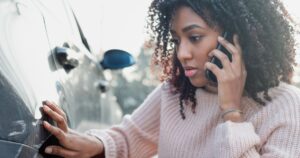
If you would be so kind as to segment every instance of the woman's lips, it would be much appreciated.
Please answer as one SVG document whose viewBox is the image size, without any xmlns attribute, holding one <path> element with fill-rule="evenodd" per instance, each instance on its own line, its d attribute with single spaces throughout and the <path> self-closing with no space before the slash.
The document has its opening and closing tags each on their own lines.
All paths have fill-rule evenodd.
<svg viewBox="0 0 300 158">
<path fill-rule="evenodd" d="M 188 77 L 192 77 L 197 73 L 197 69 L 185 69 L 185 76 Z"/>
</svg>

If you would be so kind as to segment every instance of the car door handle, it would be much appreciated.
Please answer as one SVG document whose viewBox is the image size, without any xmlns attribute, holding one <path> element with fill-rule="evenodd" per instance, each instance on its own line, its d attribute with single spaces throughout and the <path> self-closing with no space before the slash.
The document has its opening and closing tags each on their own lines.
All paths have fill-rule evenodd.
<svg viewBox="0 0 300 158">
<path fill-rule="evenodd" d="M 56 47 L 54 50 L 54 52 L 56 59 L 61 66 L 68 72 L 73 69 L 79 65 L 79 57 L 78 53 L 69 48 L 63 47 Z"/>
</svg>

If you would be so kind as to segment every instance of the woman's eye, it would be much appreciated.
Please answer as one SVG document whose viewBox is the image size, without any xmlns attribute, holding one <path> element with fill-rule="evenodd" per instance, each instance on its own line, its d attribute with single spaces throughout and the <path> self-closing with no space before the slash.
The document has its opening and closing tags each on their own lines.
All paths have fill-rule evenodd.
<svg viewBox="0 0 300 158">
<path fill-rule="evenodd" d="M 191 36 L 190 39 L 192 42 L 196 42 L 202 39 L 202 36 L 196 35 L 198 36 Z"/>
</svg>

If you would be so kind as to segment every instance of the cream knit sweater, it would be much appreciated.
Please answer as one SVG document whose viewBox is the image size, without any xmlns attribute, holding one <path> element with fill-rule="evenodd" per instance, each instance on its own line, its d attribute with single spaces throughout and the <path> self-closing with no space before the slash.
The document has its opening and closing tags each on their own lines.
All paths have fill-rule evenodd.
<svg viewBox="0 0 300 158">
<path fill-rule="evenodd" d="M 266 106 L 261 106 L 256 103 L 250 98 L 244 97 L 241 104 L 244 115 L 245 122 L 241 123 L 235 123 L 230 121 L 224 122 L 221 118 L 217 95 L 208 92 L 202 89 L 197 89 L 196 93 L 197 103 L 195 115 L 192 112 L 190 106 L 185 107 L 186 120 L 182 120 L 179 111 L 179 95 L 170 93 L 171 86 L 167 83 L 163 83 L 153 91 L 139 108 L 135 110 L 131 116 L 125 116 L 121 124 L 105 130 L 91 130 L 86 133 L 96 136 L 104 142 L 106 158 L 148 158 L 156 154 L 161 158 L 256 158 L 260 157 L 267 158 L 300 158 L 300 90 L 295 87 L 282 82 L 278 87 L 270 89 L 270 94 L 273 99 L 273 102 L 268 102 Z"/>
</svg>

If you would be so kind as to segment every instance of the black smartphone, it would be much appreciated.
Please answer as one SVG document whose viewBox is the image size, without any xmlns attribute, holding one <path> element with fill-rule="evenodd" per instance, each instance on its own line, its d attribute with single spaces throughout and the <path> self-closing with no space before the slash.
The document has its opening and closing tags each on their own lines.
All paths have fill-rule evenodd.
<svg viewBox="0 0 300 158">
<path fill-rule="evenodd" d="M 227 55 L 230 61 L 232 61 L 232 57 L 230 52 L 223 46 L 218 42 L 218 44 L 216 48 L 217 49 L 221 51 Z M 207 69 L 206 71 L 205 69 L 205 72 L 207 79 L 216 83 L 217 83 L 217 79 L 215 75 L 214 76 L 213 72 Z M 233 42 L 233 34 L 229 32 L 225 31 L 224 31 L 222 35 L 222 37 L 231 43 Z M 219 68 L 223 68 L 223 66 L 221 62 L 217 57 L 213 56 L 210 62 L 218 66 Z"/>
</svg>

